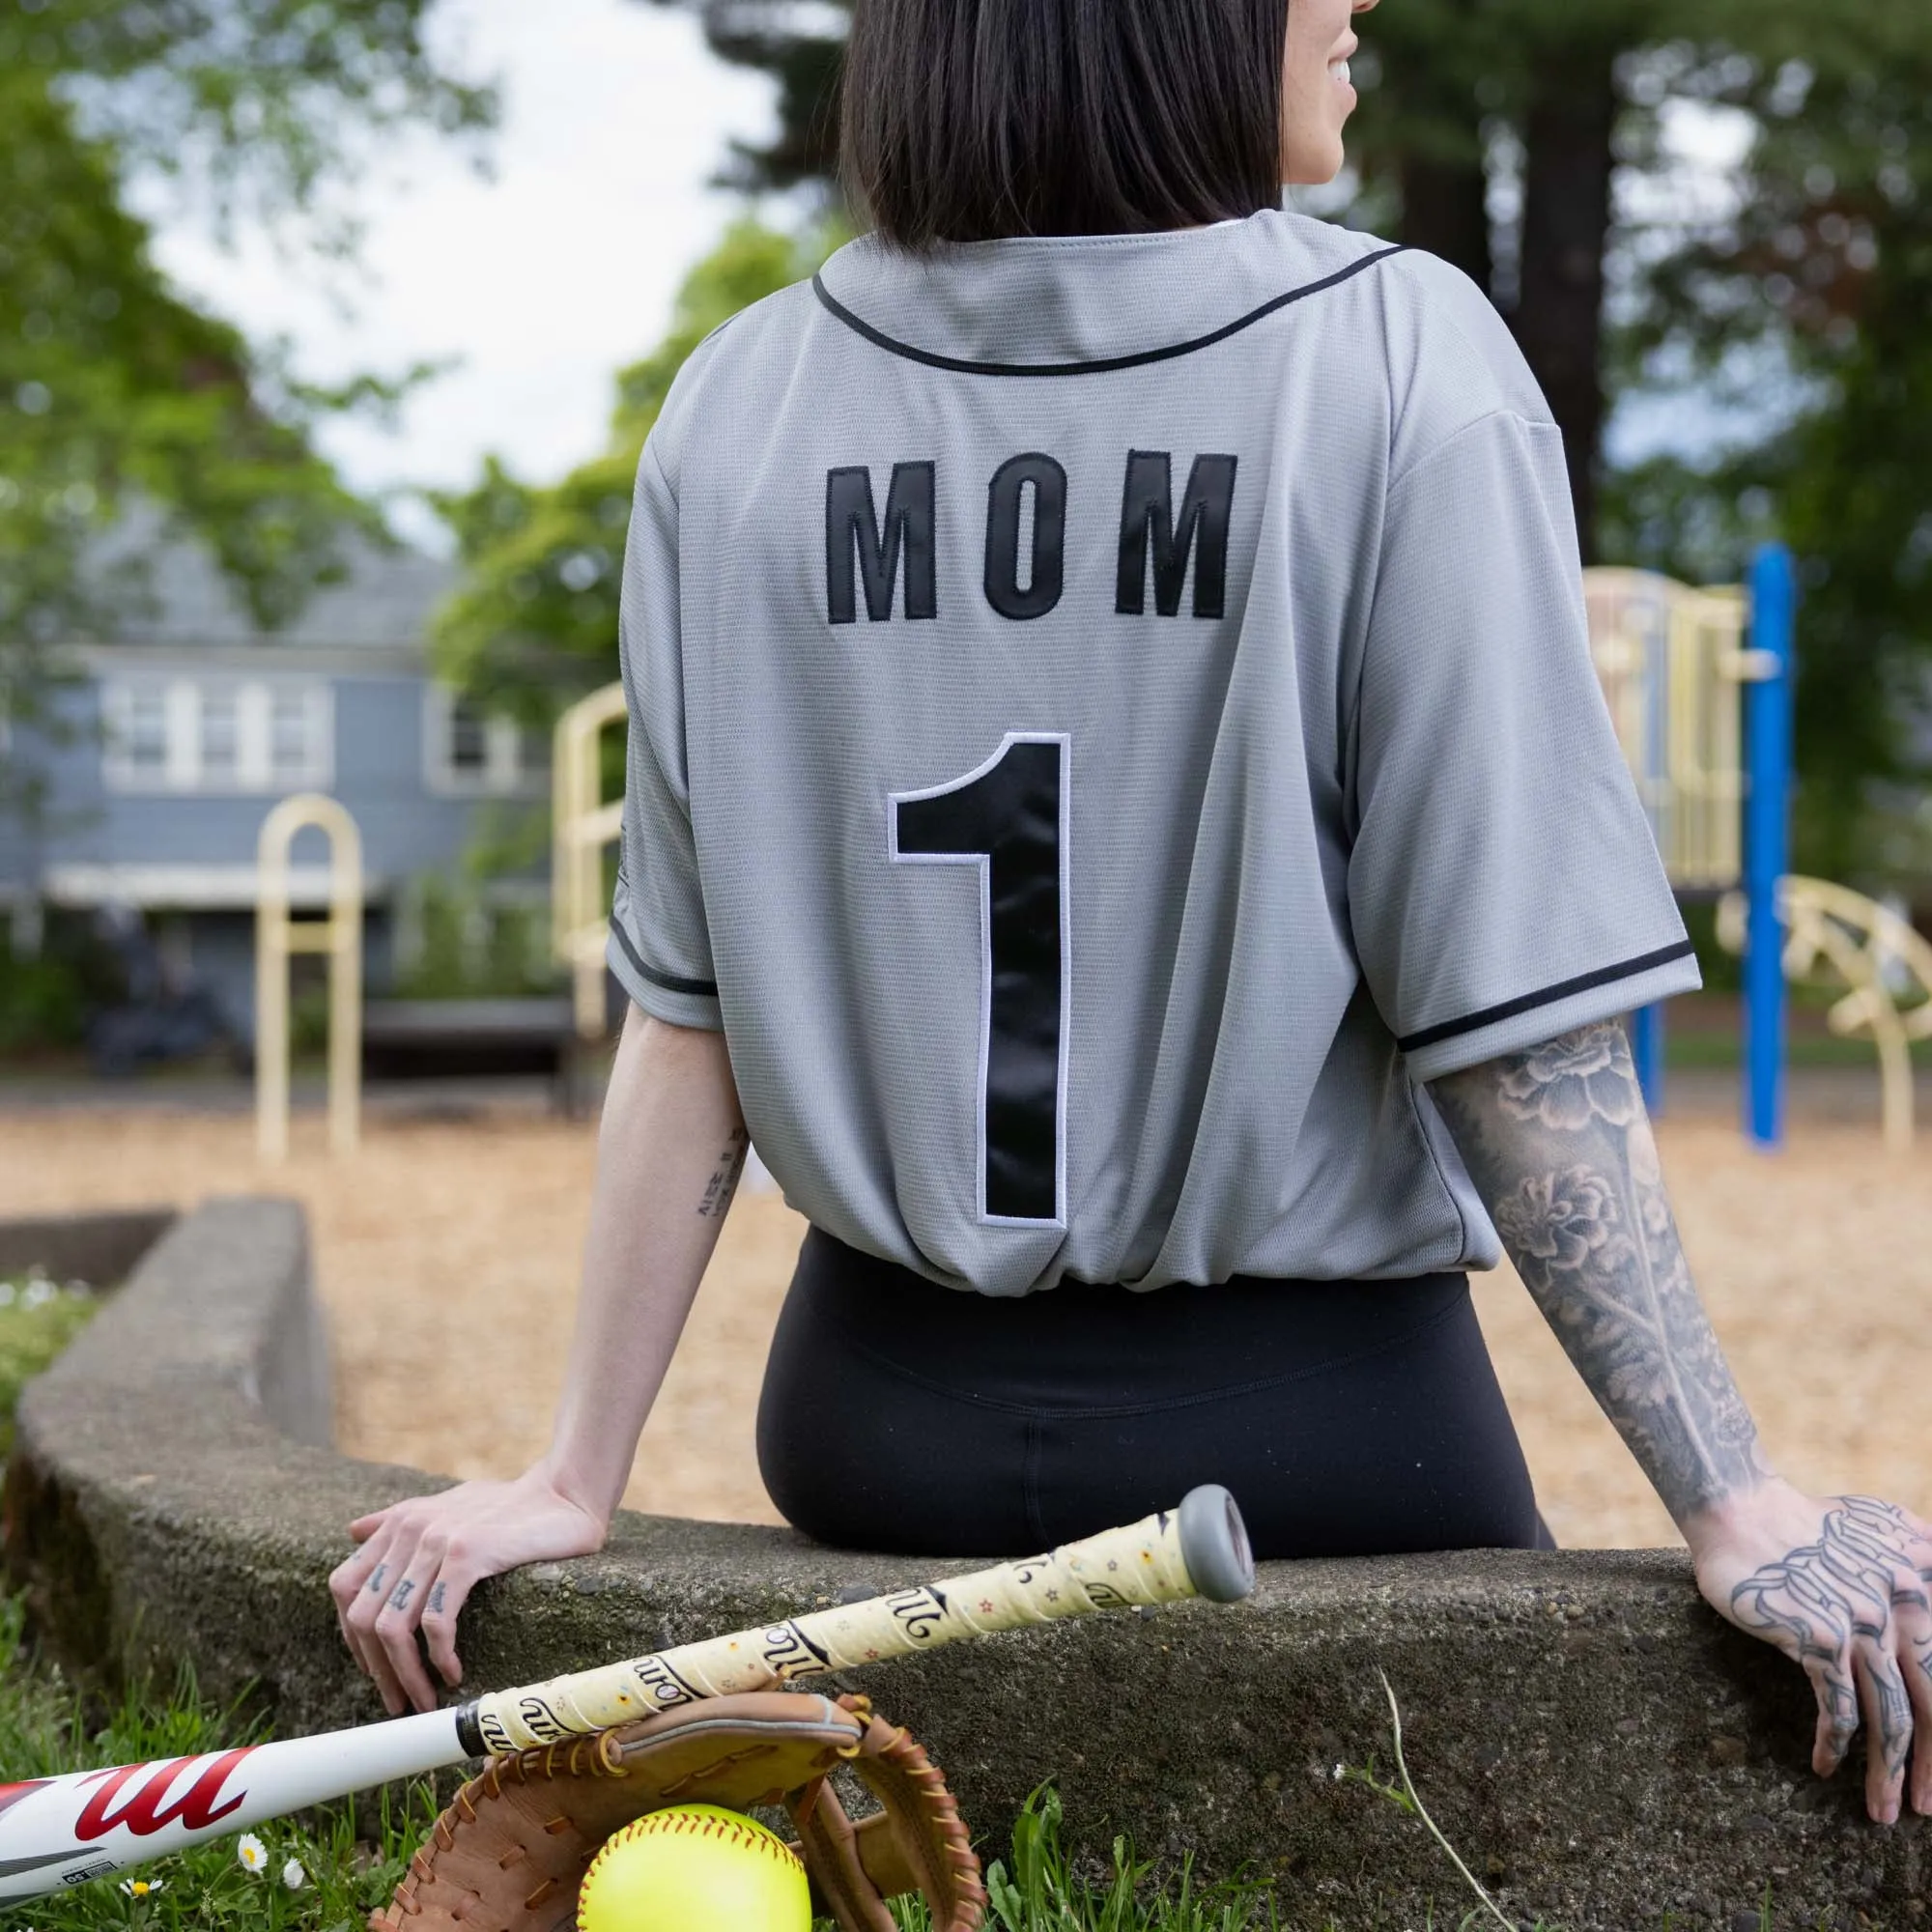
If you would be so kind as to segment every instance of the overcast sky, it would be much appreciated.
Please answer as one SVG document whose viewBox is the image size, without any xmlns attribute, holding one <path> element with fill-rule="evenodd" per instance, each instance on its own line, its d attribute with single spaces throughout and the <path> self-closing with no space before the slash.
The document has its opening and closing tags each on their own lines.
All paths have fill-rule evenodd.
<svg viewBox="0 0 1932 1932">
<path fill-rule="evenodd" d="M 468 483 L 490 449 L 530 479 L 551 479 L 602 445 L 615 368 L 644 353 L 664 331 L 679 279 L 728 222 L 740 200 L 707 187 L 733 136 L 762 137 L 775 123 L 772 83 L 715 60 L 688 13 L 619 0 L 443 0 L 437 19 L 468 72 L 492 72 L 503 83 L 503 124 L 490 146 L 496 179 L 479 179 L 454 146 L 425 137 L 397 143 L 381 153 L 355 201 L 367 225 L 364 276 L 281 259 L 258 237 L 231 257 L 213 245 L 205 223 L 184 211 L 162 213 L 157 254 L 177 281 L 257 339 L 293 337 L 298 373 L 317 382 L 454 355 L 463 360 L 412 402 L 399 435 L 349 422 L 328 425 L 322 441 L 356 488 Z M 399 519 L 413 535 L 429 534 L 419 516 Z M 338 313 L 345 293 L 356 313 Z"/>
</svg>

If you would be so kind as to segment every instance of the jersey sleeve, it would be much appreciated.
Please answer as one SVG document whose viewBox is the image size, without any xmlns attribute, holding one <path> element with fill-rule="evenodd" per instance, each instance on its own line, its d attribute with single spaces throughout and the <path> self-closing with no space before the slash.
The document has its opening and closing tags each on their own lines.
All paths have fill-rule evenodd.
<svg viewBox="0 0 1932 1932">
<path fill-rule="evenodd" d="M 633 1001 L 650 1014 L 675 1025 L 719 1030 L 723 1023 L 696 856 L 688 781 L 680 625 L 676 502 L 655 453 L 648 441 L 640 462 L 627 545 L 620 603 L 620 651 L 628 717 L 627 773 L 620 858 L 607 957 L 611 968 Z"/>
<path fill-rule="evenodd" d="M 1349 904 L 1359 964 L 1415 1079 L 1433 1079 L 1699 985 L 1699 971 L 1593 671 L 1561 435 L 1555 426 L 1502 408 L 1463 427 L 1398 477 L 1390 488 L 1355 717 Z"/>
</svg>

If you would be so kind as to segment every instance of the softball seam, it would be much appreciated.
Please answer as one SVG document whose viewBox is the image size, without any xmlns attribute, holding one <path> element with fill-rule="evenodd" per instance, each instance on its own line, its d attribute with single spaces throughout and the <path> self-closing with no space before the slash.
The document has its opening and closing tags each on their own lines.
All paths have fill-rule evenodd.
<svg viewBox="0 0 1932 1932">
<path fill-rule="evenodd" d="M 585 1873 L 586 1886 L 608 1852 L 631 1839 L 653 1835 L 694 1835 L 723 1839 L 738 1849 L 754 1849 L 782 1862 L 789 1869 L 804 1870 L 802 1858 L 792 1848 L 753 1821 L 733 1824 L 710 1815 L 695 1815 L 672 1808 L 646 1814 L 626 1824 L 605 1840 Z"/>
</svg>

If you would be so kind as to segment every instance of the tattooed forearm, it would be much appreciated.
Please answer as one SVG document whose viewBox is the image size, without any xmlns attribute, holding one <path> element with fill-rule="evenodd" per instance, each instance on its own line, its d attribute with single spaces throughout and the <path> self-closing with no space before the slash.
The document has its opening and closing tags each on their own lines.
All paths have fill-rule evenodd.
<svg viewBox="0 0 1932 1932">
<path fill-rule="evenodd" d="M 698 1216 L 721 1220 L 724 1218 L 736 1191 L 750 1150 L 749 1131 L 742 1125 L 732 1130 L 718 1157 L 718 1164 L 709 1179 L 697 1208 Z"/>
<path fill-rule="evenodd" d="M 1755 1429 L 1703 1310 L 1680 1245 L 1629 1047 L 1620 1024 L 1605 1023 L 1435 1081 L 1430 1088 L 1517 1268 L 1579 1372 L 1678 1520 L 1755 1484 L 1765 1475 Z"/>
</svg>

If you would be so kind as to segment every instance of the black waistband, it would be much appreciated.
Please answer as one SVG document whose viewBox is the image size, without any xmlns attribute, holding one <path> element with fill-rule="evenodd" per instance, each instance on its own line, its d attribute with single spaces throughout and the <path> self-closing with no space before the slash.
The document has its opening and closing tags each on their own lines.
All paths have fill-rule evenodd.
<svg viewBox="0 0 1932 1932">
<path fill-rule="evenodd" d="M 1467 1277 L 1454 1272 L 1378 1282 L 1309 1281 L 1237 1276 L 1219 1286 L 1178 1284 L 1148 1293 L 1070 1281 L 1021 1298 L 985 1296 L 937 1286 L 908 1269 L 853 1249 L 814 1227 L 802 1247 L 794 1290 L 815 1321 L 832 1324 L 877 1362 L 948 1393 L 1038 1408 L 1163 1404 L 1323 1373 L 1389 1348 L 1468 1309 Z"/>
</svg>

